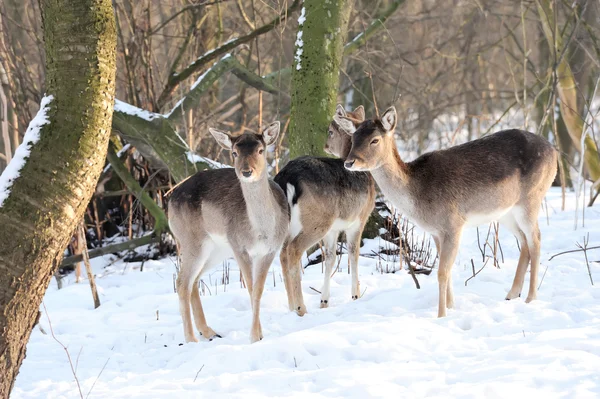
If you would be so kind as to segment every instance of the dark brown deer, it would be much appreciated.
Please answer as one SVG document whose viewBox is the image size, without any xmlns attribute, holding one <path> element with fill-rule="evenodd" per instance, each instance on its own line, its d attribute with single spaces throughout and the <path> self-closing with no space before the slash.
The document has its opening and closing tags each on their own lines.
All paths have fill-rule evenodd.
<svg viewBox="0 0 600 399">
<path fill-rule="evenodd" d="M 360 297 L 360 291 L 358 275 L 358 262 L 361 237 L 365 225 L 374 206 L 375 188 L 373 180 L 369 173 L 361 172 L 350 172 L 344 168 L 344 161 L 351 147 L 351 137 L 340 131 L 336 123 L 332 122 L 329 127 L 325 151 L 342 159 L 304 156 L 290 161 L 277 175 L 274 180 L 286 192 L 291 212 L 291 219 L 289 233 L 281 251 L 280 257 L 290 309 L 302 316 L 306 312 L 301 289 L 301 256 L 309 248 L 323 239 L 325 271 L 324 281 L 321 293 L 321 308 L 327 308 L 330 300 L 330 279 L 335 261 L 337 240 L 342 231 L 346 234 L 352 276 L 351 297 L 355 300 Z M 364 110 L 362 106 L 357 108 L 354 112 L 346 113 L 342 106 L 338 105 L 336 115 L 352 118 L 357 125 L 364 120 Z"/>
<path fill-rule="evenodd" d="M 408 163 L 402 161 L 397 151 L 394 136 L 397 119 L 395 108 L 391 107 L 379 119 L 364 121 L 357 129 L 350 119 L 339 116 L 334 119 L 343 130 L 352 135 L 352 148 L 346 160 L 345 167 L 353 171 L 370 171 L 383 193 L 395 207 L 422 228 L 432 234 L 440 257 L 438 274 L 439 290 L 438 317 L 446 316 L 446 308 L 452 308 L 454 303 L 451 279 L 451 271 L 459 246 L 462 230 L 467 225 L 477 225 L 495 220 L 507 227 L 519 240 L 521 251 L 513 284 L 505 299 L 509 300 L 520 296 L 528 265 L 531 260 L 530 285 L 526 303 L 536 299 L 538 270 L 540 259 L 540 231 L 538 225 L 538 215 L 542 201 L 556 175 L 557 167 L 557 153 L 548 141 L 531 133 L 519 130 L 505 130 L 449 149 L 427 153 Z"/>
<path fill-rule="evenodd" d="M 209 129 L 212 135 L 224 149 L 231 150 L 234 158 L 234 167 L 198 172 L 173 190 L 169 203 L 169 225 L 181 248 L 181 266 L 177 281 L 177 289 L 186 342 L 197 342 L 191 322 L 190 304 L 193 312 L 196 328 L 207 340 L 219 335 L 207 325 L 200 299 L 198 285 L 200 277 L 210 268 L 233 256 L 239 266 L 251 299 L 253 318 L 250 336 L 253 343 L 263 338 L 259 316 L 260 302 L 268 272 L 273 259 L 287 235 L 289 222 L 289 212 L 285 195 L 277 184 L 269 180 L 267 172 L 266 148 L 276 140 L 280 127 L 279 122 L 275 122 L 264 129 L 260 135 L 247 133 L 237 137 L 215 129 Z"/>
</svg>

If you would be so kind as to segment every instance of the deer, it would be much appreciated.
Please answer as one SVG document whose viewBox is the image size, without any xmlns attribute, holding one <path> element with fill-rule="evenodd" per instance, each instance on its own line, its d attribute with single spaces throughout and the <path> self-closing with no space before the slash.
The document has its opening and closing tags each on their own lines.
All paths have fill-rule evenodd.
<svg viewBox="0 0 600 399">
<path fill-rule="evenodd" d="M 328 153 L 339 158 L 303 156 L 292 160 L 275 176 L 274 180 L 286 194 L 290 209 L 290 228 L 280 254 L 280 260 L 290 309 L 302 317 L 306 312 L 301 287 L 301 258 L 304 252 L 323 239 L 323 246 L 325 270 L 320 302 L 320 308 L 328 308 L 330 300 L 330 283 L 332 270 L 335 263 L 337 241 L 341 232 L 346 232 L 347 244 L 352 275 L 351 296 L 354 301 L 360 297 L 360 287 L 358 275 L 358 261 L 362 232 L 375 203 L 375 186 L 372 178 L 368 172 L 351 172 L 344 167 L 344 161 L 351 148 L 351 137 L 340 131 L 336 122 L 331 122 L 328 129 L 328 137 L 324 149 Z M 342 105 L 337 105 L 336 114 L 353 120 L 357 125 L 364 120 L 364 108 L 360 106 L 352 112 L 346 113 Z"/>
<path fill-rule="evenodd" d="M 357 127 L 350 119 L 340 116 L 333 118 L 343 131 L 352 136 L 352 147 L 344 165 L 350 171 L 370 171 L 385 197 L 403 214 L 432 235 L 439 255 L 438 282 L 439 290 L 438 317 L 445 317 L 447 308 L 454 308 L 451 270 L 459 248 L 462 231 L 466 227 L 497 221 L 515 235 L 520 244 L 520 255 L 513 283 L 506 300 L 520 297 L 529 263 L 531 263 L 530 284 L 526 303 L 536 300 L 541 236 L 537 220 L 541 204 L 556 175 L 558 158 L 557 152 L 547 140 L 532 133 L 516 129 L 500 131 L 469 142 L 442 150 L 426 153 L 406 164 L 398 154 L 394 137 L 397 120 L 396 108 L 390 106 L 379 119 L 368 119 Z"/>
<path fill-rule="evenodd" d="M 234 160 L 234 167 L 201 171 L 192 176 L 174 189 L 169 200 L 169 226 L 181 250 L 181 264 L 176 284 L 186 343 L 198 341 L 194 333 L 191 320 L 190 305 L 193 313 L 196 328 L 203 337 L 210 340 L 222 337 L 207 325 L 199 294 L 199 279 L 207 270 L 233 256 L 239 266 L 241 274 L 250 297 L 253 315 L 250 336 L 251 343 L 263 340 L 263 335 L 260 320 L 260 302 L 269 269 L 287 234 L 289 222 L 289 211 L 285 193 L 268 176 L 266 154 L 267 147 L 276 141 L 280 128 L 279 121 L 266 126 L 260 134 L 245 133 L 235 137 L 229 133 L 211 128 L 210 133 L 222 148 L 231 152 Z"/>
</svg>

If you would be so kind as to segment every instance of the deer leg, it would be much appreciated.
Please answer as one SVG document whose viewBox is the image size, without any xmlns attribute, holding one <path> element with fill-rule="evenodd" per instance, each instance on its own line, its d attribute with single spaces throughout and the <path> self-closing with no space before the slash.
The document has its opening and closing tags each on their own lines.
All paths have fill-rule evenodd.
<svg viewBox="0 0 600 399">
<path fill-rule="evenodd" d="M 540 244 L 541 236 L 537 220 L 536 219 L 530 232 L 526 233 L 529 251 L 529 255 L 531 260 L 530 283 L 528 295 L 525 302 L 529 303 L 537 298 L 537 288 L 538 272 L 540 261 Z"/>
<path fill-rule="evenodd" d="M 321 292 L 320 308 L 327 308 L 329 303 L 330 295 L 330 283 L 333 266 L 335 264 L 337 239 L 340 233 L 336 231 L 329 231 L 323 239 L 324 245 L 323 251 L 325 267 L 324 280 Z"/>
<path fill-rule="evenodd" d="M 290 274 L 290 267 L 288 253 L 288 241 L 286 240 L 283 245 L 280 252 L 280 260 L 282 271 L 285 288 L 287 295 L 288 300 L 288 304 L 290 311 L 295 311 L 294 304 L 294 299 L 292 295 L 292 287 L 293 283 Z"/>
<path fill-rule="evenodd" d="M 527 248 L 526 254 L 531 262 L 530 281 L 530 285 L 528 295 L 525 302 L 529 303 L 537 298 L 537 284 L 538 272 L 540 261 L 540 232 L 537 220 L 539 209 L 539 201 L 537 206 L 532 206 L 521 208 L 517 208 L 518 215 L 514 215 L 514 219 L 522 233 L 522 252 L 519 260 L 519 264 L 515 278 L 516 282 L 521 284 L 517 288 L 521 291 L 528 264 L 525 259 L 524 249 Z"/>
<path fill-rule="evenodd" d="M 191 296 L 191 305 L 195 323 L 197 329 L 204 338 L 211 340 L 216 337 L 221 338 L 221 335 L 218 334 L 207 325 L 199 293 L 199 286 L 200 276 L 199 274 L 193 285 Z"/>
<path fill-rule="evenodd" d="M 361 296 L 360 289 L 360 285 L 358 273 L 358 264 L 360 251 L 361 237 L 364 226 L 363 224 L 360 228 L 354 230 L 346 231 L 347 242 L 351 269 L 352 284 L 351 289 L 351 296 L 353 300 L 357 300 Z"/>
<path fill-rule="evenodd" d="M 301 258 L 303 254 L 309 247 L 313 245 L 325 236 L 332 223 L 327 223 L 323 221 L 319 224 L 313 226 L 303 221 L 302 225 L 310 227 L 304 227 L 300 233 L 290 241 L 288 248 L 288 257 L 290 280 L 292 283 L 292 296 L 294 299 L 294 310 L 302 317 L 306 312 L 306 308 L 303 299 L 301 284 Z"/>
<path fill-rule="evenodd" d="M 457 254 L 460 242 L 461 231 L 457 231 L 449 234 L 445 234 L 440 243 L 441 245 L 441 249 L 438 273 L 439 294 L 438 317 L 445 317 L 448 305 L 454 305 L 447 300 L 449 296 L 453 303 L 453 297 L 451 282 L 451 270 Z"/>
<path fill-rule="evenodd" d="M 252 299 L 253 288 L 253 284 L 252 261 L 246 251 L 238 253 L 234 251 L 234 257 L 239 266 L 240 272 L 245 284 L 250 297 Z"/>
<path fill-rule="evenodd" d="M 251 343 L 253 343 L 263 339 L 262 329 L 260 322 L 260 302 L 264 289 L 266 279 L 275 254 L 269 254 L 258 260 L 257 265 L 257 272 L 254 277 L 256 278 L 253 282 L 252 300 L 253 318 L 250 337 Z"/>
<path fill-rule="evenodd" d="M 195 281 L 199 275 L 207 256 L 206 252 L 210 252 L 205 247 L 197 251 L 191 248 L 185 248 L 181 255 L 181 267 L 176 282 L 177 288 L 177 292 L 179 299 L 179 308 L 183 323 L 185 342 L 198 342 L 193 330 L 190 308 L 192 297 L 192 292 Z"/>
<path fill-rule="evenodd" d="M 506 300 L 510 300 L 515 298 L 520 297 L 524 281 L 525 276 L 529 262 L 529 252 L 526 238 L 517 221 L 516 217 L 511 213 L 509 213 L 503 217 L 499 221 L 501 224 L 509 229 L 517 239 L 521 248 L 520 255 L 512 286 L 506 297 Z"/>
<path fill-rule="evenodd" d="M 446 294 L 446 307 L 449 308 L 453 308 L 454 306 L 454 298 L 452 284 L 452 277 L 451 272 L 448 277 L 447 289 Z M 440 240 L 437 236 L 433 236 L 434 242 L 435 244 L 438 257 L 440 256 L 441 248 Z"/>
</svg>

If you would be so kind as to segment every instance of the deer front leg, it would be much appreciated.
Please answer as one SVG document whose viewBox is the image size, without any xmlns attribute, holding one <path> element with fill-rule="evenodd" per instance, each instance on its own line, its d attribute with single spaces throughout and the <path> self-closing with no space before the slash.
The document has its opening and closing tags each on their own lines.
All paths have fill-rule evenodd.
<svg viewBox="0 0 600 399">
<path fill-rule="evenodd" d="M 438 317 L 445 317 L 447 307 L 453 306 L 453 294 L 451 284 L 451 270 L 457 254 L 460 242 L 460 231 L 458 231 L 443 235 L 440 244 L 441 249 L 438 273 L 439 294 Z"/>
<path fill-rule="evenodd" d="M 240 272 L 245 284 L 249 294 L 250 298 L 252 298 L 253 286 L 252 261 L 249 255 L 246 251 L 241 252 L 234 252 L 234 257 L 239 266 Z"/>
<path fill-rule="evenodd" d="M 351 295 L 353 300 L 357 300 L 361 296 L 360 290 L 360 286 L 358 272 L 358 263 L 360 251 L 360 247 L 362 231 L 362 225 L 361 228 L 356 230 L 348 231 L 346 232 L 347 238 L 348 250 L 351 269 L 352 279 Z"/>
<path fill-rule="evenodd" d="M 275 254 L 271 253 L 257 260 L 257 266 L 254 278 L 252 296 L 251 300 L 252 302 L 253 317 L 250 337 L 251 343 L 253 343 L 263 339 L 262 329 L 260 322 L 260 302 L 264 289 L 266 279 Z"/>
<path fill-rule="evenodd" d="M 323 252 L 325 267 L 323 286 L 322 285 L 321 293 L 320 308 L 326 308 L 329 306 L 330 294 L 330 282 L 334 263 L 335 265 L 337 238 L 339 234 L 337 231 L 331 231 L 323 238 Z"/>
</svg>

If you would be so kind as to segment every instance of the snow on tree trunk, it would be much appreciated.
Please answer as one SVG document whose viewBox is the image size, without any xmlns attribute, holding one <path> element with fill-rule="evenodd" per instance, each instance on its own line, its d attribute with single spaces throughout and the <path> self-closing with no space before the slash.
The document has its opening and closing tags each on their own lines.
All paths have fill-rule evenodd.
<svg viewBox="0 0 600 399">
<path fill-rule="evenodd" d="M 322 155 L 327 136 L 327 129 L 335 110 L 339 81 L 339 69 L 343 54 L 347 33 L 349 17 L 353 0 L 305 0 L 300 16 L 296 42 L 295 59 L 292 71 L 292 85 L 291 92 L 292 100 L 289 142 L 291 158 L 303 155 Z"/>
<path fill-rule="evenodd" d="M 0 398 L 8 398 L 20 366 L 25 356 L 26 345 L 35 323 L 41 301 L 70 237 L 82 217 L 93 192 L 104 163 L 111 127 L 115 85 L 116 51 L 116 28 L 111 0 L 40 0 L 44 32 L 47 75 L 47 96 L 40 112 L 30 127 L 27 139 L 20 147 L 22 163 L 12 168 L 17 171 L 2 178 L 6 194 L 0 209 L 0 375 Z"/>
</svg>

